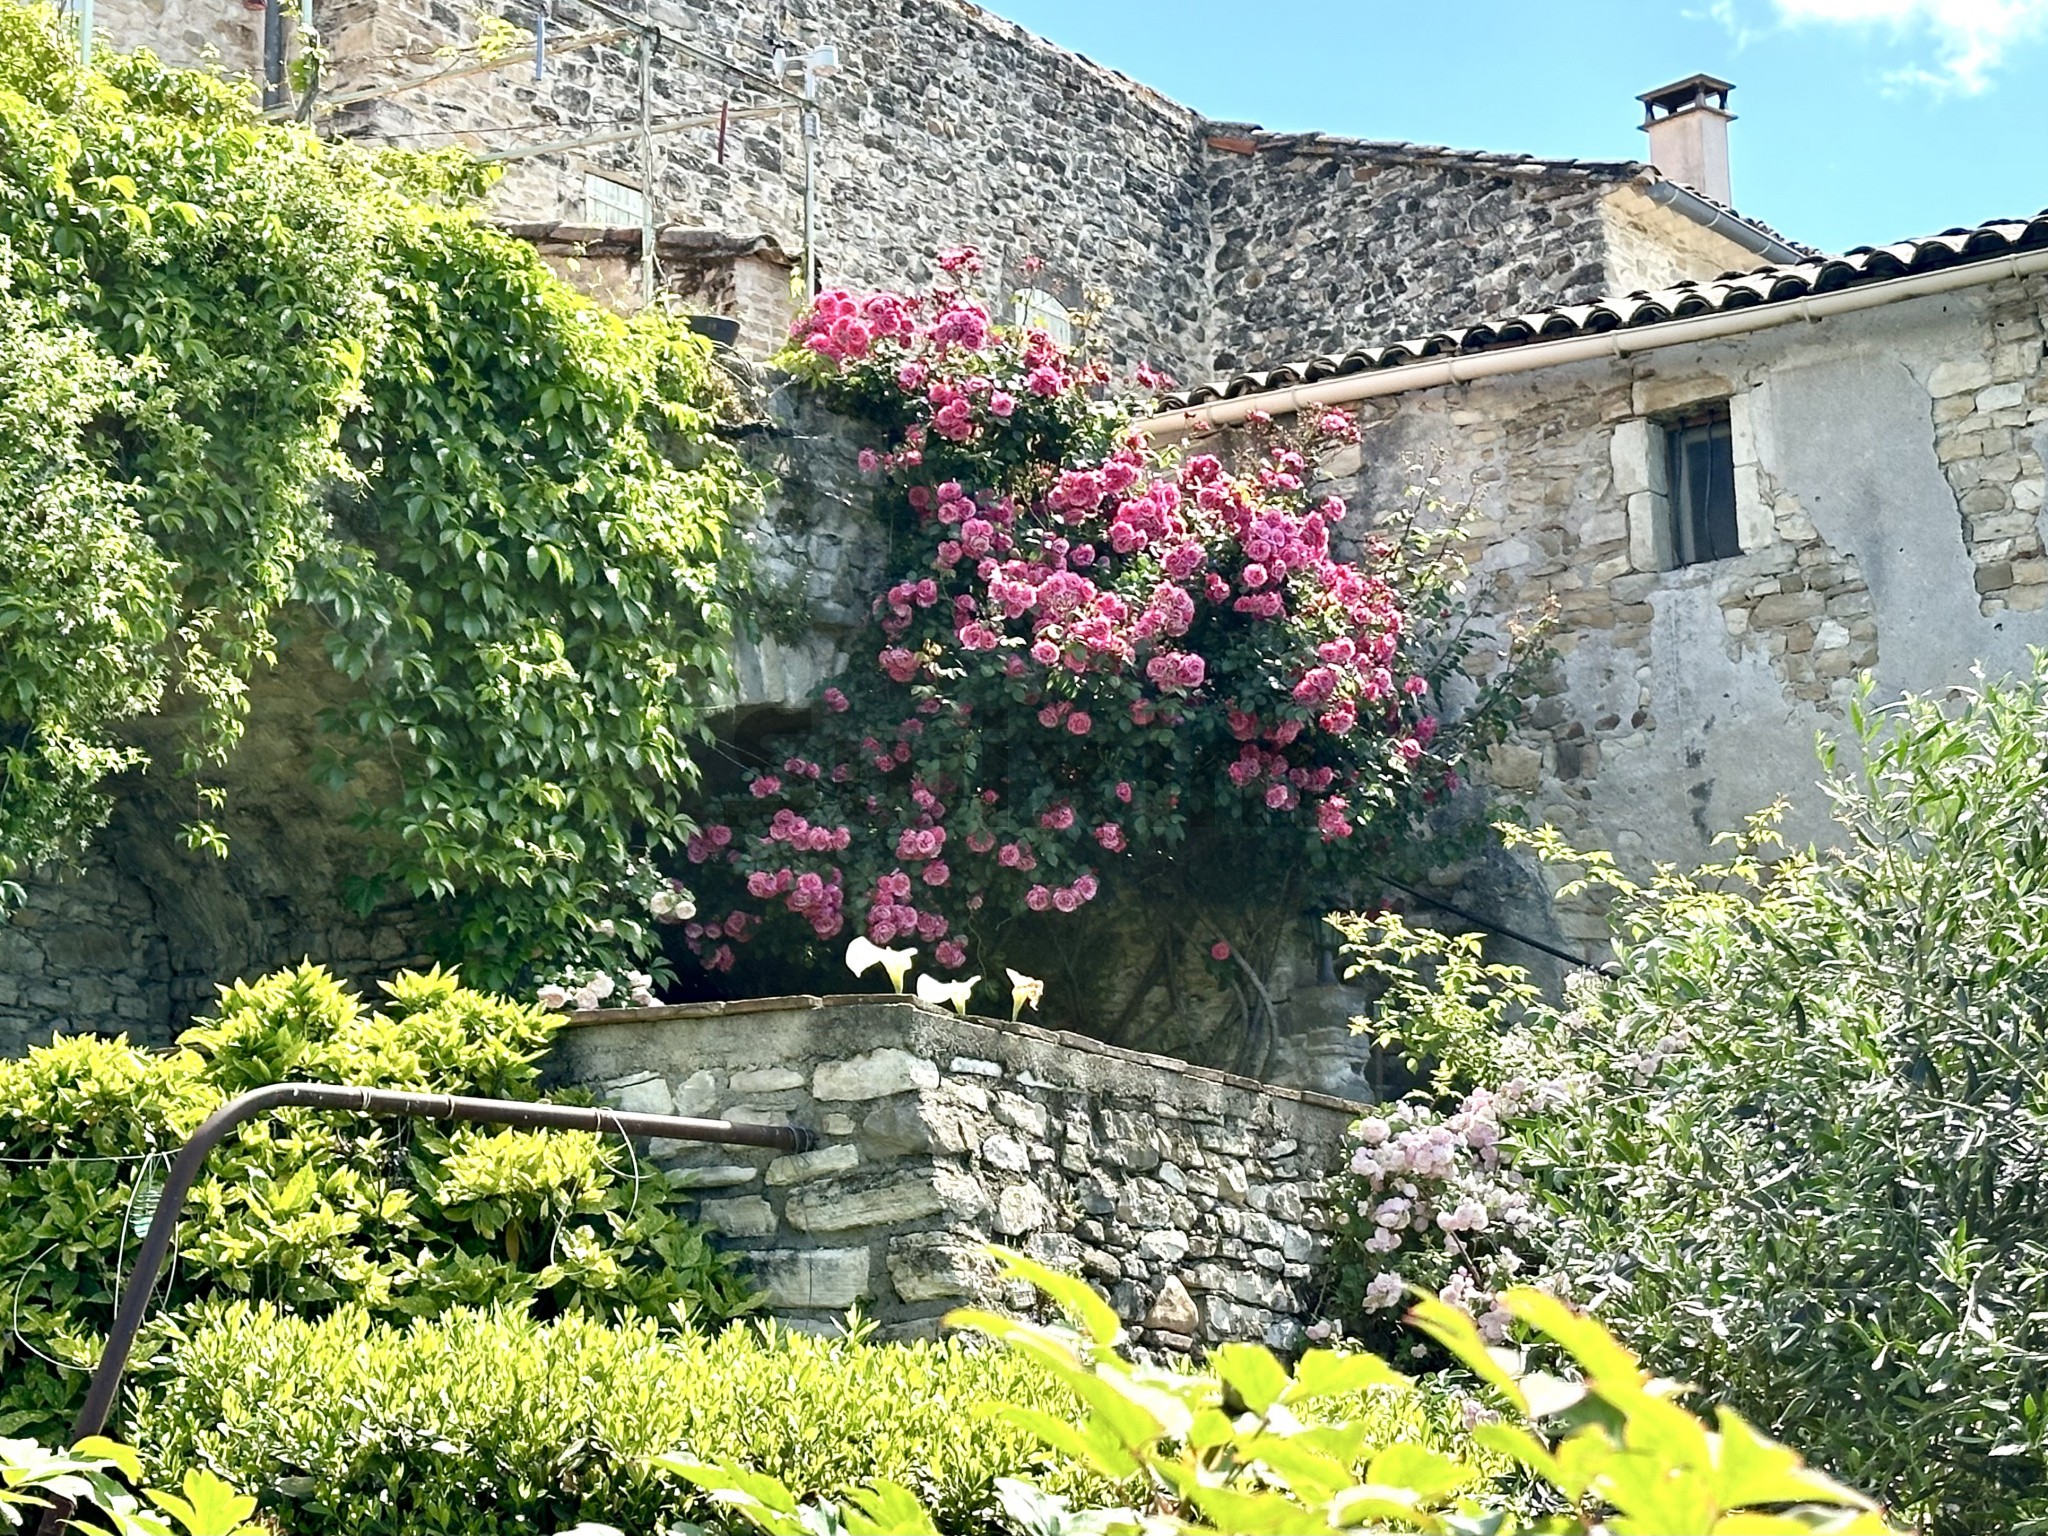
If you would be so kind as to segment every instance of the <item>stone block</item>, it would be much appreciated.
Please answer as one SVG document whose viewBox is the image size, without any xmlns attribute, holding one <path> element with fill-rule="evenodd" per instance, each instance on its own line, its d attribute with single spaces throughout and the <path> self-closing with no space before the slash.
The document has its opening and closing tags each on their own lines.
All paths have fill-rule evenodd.
<svg viewBox="0 0 2048 1536">
<path fill-rule="evenodd" d="M 706 1070 L 698 1070 L 680 1081 L 675 1085 L 673 1113 L 688 1117 L 703 1117 L 712 1114 L 719 1104 L 721 1097 L 716 1073 Z"/>
<path fill-rule="evenodd" d="M 947 1069 L 948 1073 L 994 1078 L 1003 1077 L 1003 1067 L 997 1062 L 970 1057 L 956 1056 L 949 1061 Z"/>
<path fill-rule="evenodd" d="M 1753 624 L 1762 627 L 1776 626 L 1816 617 L 1825 611 L 1826 599 L 1821 593 L 1810 591 L 1782 593 L 1760 599 L 1755 606 L 1753 613 Z"/>
<path fill-rule="evenodd" d="M 1506 743 L 1496 745 L 1489 749 L 1487 760 L 1488 777 L 1498 788 L 1524 792 L 1536 790 L 1541 780 L 1543 759 L 1540 751 L 1520 744 Z"/>
<path fill-rule="evenodd" d="M 1022 1174 L 1030 1172 L 1031 1160 L 1025 1145 L 1010 1135 L 996 1134 L 985 1138 L 980 1145 L 981 1160 L 992 1168 L 1006 1172 Z"/>
<path fill-rule="evenodd" d="M 624 1113 L 663 1115 L 674 1114 L 674 1101 L 668 1084 L 656 1074 L 648 1072 L 607 1084 L 605 1096 L 607 1103 Z"/>
<path fill-rule="evenodd" d="M 774 1250 L 753 1254 L 751 1268 L 769 1306 L 778 1308 L 840 1310 L 869 1297 L 871 1254 L 865 1247 L 836 1249 Z"/>
<path fill-rule="evenodd" d="M 946 1208 L 930 1170 L 906 1172 L 872 1185 L 851 1186 L 839 1181 L 801 1186 L 788 1197 L 784 1215 L 790 1226 L 804 1232 L 836 1232 L 889 1225 L 936 1215 Z"/>
<path fill-rule="evenodd" d="M 1974 574 L 1975 589 L 1981 594 L 2004 591 L 2014 585 L 2014 569 L 2011 561 L 2000 561 L 1979 567 Z"/>
<path fill-rule="evenodd" d="M 1643 416 L 1658 415 L 1730 397 L 1735 393 L 1731 379 L 1712 373 L 1703 372 L 1669 377 L 1654 376 L 1638 379 L 1633 385 L 1632 404 L 1636 414 Z"/>
<path fill-rule="evenodd" d="M 701 1201 L 698 1214 L 704 1223 L 725 1236 L 740 1238 L 754 1238 L 769 1235 L 778 1228 L 774 1210 L 766 1200 L 756 1195 L 735 1198 Z"/>
<path fill-rule="evenodd" d="M 665 1176 L 672 1187 L 682 1190 L 695 1190 L 729 1188 L 751 1183 L 760 1176 L 760 1169 L 750 1166 L 734 1164 L 718 1164 L 705 1166 L 673 1168 Z"/>
<path fill-rule="evenodd" d="M 1664 490 L 1661 455 L 1654 451 L 1661 446 L 1661 435 L 1649 421 L 1640 419 L 1621 422 L 1610 436 L 1609 453 L 1614 492 L 1623 499 L 1638 493 Z"/>
<path fill-rule="evenodd" d="M 1654 572 L 1668 569 L 1674 561 L 1666 499 L 1662 494 L 1646 491 L 1629 495 L 1627 506 L 1630 563 L 1638 572 Z"/>
<path fill-rule="evenodd" d="M 778 1157 L 768 1165 L 765 1176 L 768 1185 L 785 1186 L 799 1184 L 851 1170 L 860 1163 L 859 1149 L 850 1144 L 839 1144 L 801 1153 Z"/>
<path fill-rule="evenodd" d="M 1169 1276 L 1162 1285 L 1143 1321 L 1144 1327 L 1186 1336 L 1193 1336 L 1201 1328 L 1201 1315 L 1185 1287 L 1177 1277 Z"/>
<path fill-rule="evenodd" d="M 865 1100 L 938 1087 L 940 1074 L 935 1062 L 899 1049 L 884 1047 L 844 1061 L 821 1063 L 812 1075 L 812 1096 L 822 1101 Z"/>
<path fill-rule="evenodd" d="M 805 1082 L 805 1074 L 794 1069 L 783 1067 L 770 1067 L 734 1073 L 730 1080 L 730 1087 L 733 1092 L 741 1094 L 771 1093 L 802 1087 Z"/>
<path fill-rule="evenodd" d="M 1187 1233 L 1171 1229 L 1148 1231 L 1140 1239 L 1137 1246 L 1137 1255 L 1148 1263 L 1171 1267 L 1180 1263 L 1189 1253 L 1190 1243 Z"/>
<path fill-rule="evenodd" d="M 1005 1187 L 998 1195 L 993 1223 L 995 1230 L 1005 1236 L 1016 1237 L 1051 1224 L 1055 1214 L 1050 1202 L 1042 1190 L 1032 1184 L 1013 1184 Z"/>
<path fill-rule="evenodd" d="M 1036 1141 L 1046 1140 L 1050 1127 L 1050 1115 L 1044 1107 L 1018 1095 L 1004 1093 L 997 1096 L 994 1107 L 997 1120 Z"/>
<path fill-rule="evenodd" d="M 1936 398 L 1980 391 L 1993 383 L 1991 361 L 1985 357 L 1949 359 L 1937 365 L 1928 376 L 1927 386 L 1930 394 Z"/>
<path fill-rule="evenodd" d="M 886 1263 L 897 1297 L 906 1303 L 990 1297 L 997 1288 L 997 1269 L 981 1244 L 959 1236 L 942 1233 L 906 1233 L 889 1240 Z"/>
</svg>

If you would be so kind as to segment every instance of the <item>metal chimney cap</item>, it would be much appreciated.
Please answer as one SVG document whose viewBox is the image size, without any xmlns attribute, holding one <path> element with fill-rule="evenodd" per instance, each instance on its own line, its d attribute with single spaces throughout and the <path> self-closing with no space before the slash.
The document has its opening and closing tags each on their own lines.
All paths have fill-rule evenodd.
<svg viewBox="0 0 2048 1536">
<path fill-rule="evenodd" d="M 1641 95 L 1637 99 L 1645 105 L 1645 124 L 1657 120 L 1660 108 L 1666 116 L 1691 109 L 1706 108 L 1727 115 L 1727 100 L 1735 85 L 1731 83 L 1703 73 L 1693 75 Z"/>
</svg>

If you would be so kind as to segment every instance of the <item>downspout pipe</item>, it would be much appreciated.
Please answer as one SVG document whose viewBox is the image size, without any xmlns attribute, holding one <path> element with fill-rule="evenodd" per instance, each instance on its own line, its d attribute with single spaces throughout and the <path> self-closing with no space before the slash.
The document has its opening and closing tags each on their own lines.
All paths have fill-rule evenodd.
<svg viewBox="0 0 2048 1536">
<path fill-rule="evenodd" d="M 72 1444 L 105 1430 L 127 1363 L 173 1241 L 184 1204 L 212 1150 L 243 1123 L 276 1110 L 293 1107 L 319 1108 L 382 1117 L 506 1125 L 531 1129 L 570 1129 L 760 1147 L 798 1153 L 815 1145 L 814 1133 L 801 1127 L 748 1124 L 541 1102 L 513 1101 L 316 1083 L 280 1083 L 259 1088 L 233 1099 L 209 1116 L 175 1156 L 133 1269 L 123 1286 L 117 1313 L 72 1429 Z M 38 1523 L 37 1536 L 59 1536 L 69 1527 L 73 1504 L 53 1497 Z"/>
<path fill-rule="evenodd" d="M 284 107 L 288 99 L 285 77 L 285 44 L 282 0 L 266 0 L 262 15 L 262 106 L 267 112 Z"/>
<path fill-rule="evenodd" d="M 1610 330 L 1593 335 L 1505 347 L 1495 351 L 1432 359 L 1164 411 L 1133 423 L 1133 431 L 1151 439 L 1165 439 L 1237 425 L 1256 412 L 1279 416 L 1449 385 L 1532 372 L 1585 361 L 1625 357 L 1675 346 L 1714 341 L 1800 322 L 1810 322 L 1899 302 L 2048 272 L 2048 250 L 1974 261 L 1803 298 L 1765 302 L 1732 311 Z"/>
</svg>

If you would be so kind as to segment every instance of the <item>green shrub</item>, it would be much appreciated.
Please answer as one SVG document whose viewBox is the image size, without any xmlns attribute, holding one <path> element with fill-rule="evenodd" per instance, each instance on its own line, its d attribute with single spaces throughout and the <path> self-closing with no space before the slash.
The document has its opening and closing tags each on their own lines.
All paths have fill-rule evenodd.
<svg viewBox="0 0 2048 1536">
<path fill-rule="evenodd" d="M 177 1492 L 149 1488 L 141 1501 L 123 1485 L 141 1481 L 141 1467 L 132 1450 L 100 1437 L 91 1437 L 66 1451 L 48 1451 L 32 1441 L 0 1438 L 0 1531 L 20 1531 L 59 1497 L 76 1505 L 75 1531 L 105 1531 L 108 1536 L 265 1536 L 262 1527 L 246 1522 L 256 1503 L 209 1473 L 195 1469 L 186 1473 Z"/>
<path fill-rule="evenodd" d="M 646 1534 L 711 1506 L 682 1483 L 658 1475 L 645 1459 L 678 1449 L 705 1460 L 741 1462 L 807 1493 L 824 1494 L 877 1475 L 908 1483 L 956 1530 L 980 1526 L 996 1477 L 1036 1474 L 1057 1491 L 1088 1501 L 1122 1497 L 1113 1480 L 1058 1462 L 1029 1432 L 990 1415 L 1003 1402 L 1070 1416 L 1076 1406 L 1039 1368 L 1019 1355 L 946 1343 L 879 1344 L 864 1336 L 822 1338 L 765 1324 L 677 1336 L 642 1318 L 611 1325 L 581 1314 L 541 1323 L 512 1310 L 458 1311 L 404 1328 L 376 1322 L 354 1305 L 314 1323 L 246 1302 L 208 1307 L 177 1350 L 175 1374 L 140 1397 L 127 1429 L 157 1476 L 200 1465 L 251 1491 L 292 1536 L 414 1536 L 426 1532 L 479 1536 L 559 1530 L 587 1519 Z"/>
<path fill-rule="evenodd" d="M 1509 1038 L 1456 1056 L 1522 1072 L 1524 1112 L 1503 1148 L 1548 1196 L 1547 1262 L 1661 1370 L 1694 1382 L 1938 1532 L 2048 1532 L 2048 654 L 2030 679 L 1854 715 L 1858 769 L 1833 775 L 1840 847 L 1790 853 L 1762 817 L 1722 864 L 1636 886 L 1601 855 L 1574 855 L 1548 834 L 1533 841 L 1609 888 L 1616 901 L 1617 977 L 1575 977 L 1564 1009 L 1535 1009 Z"/>
<path fill-rule="evenodd" d="M 203 779 L 233 753 L 248 715 L 250 686 L 289 643 L 320 652 L 355 685 L 332 718 L 330 777 L 373 833 L 373 863 L 352 893 L 367 903 L 387 889 L 431 901 L 444 921 L 430 936 L 477 977 L 506 985 L 530 964 L 589 953 L 616 968 L 654 955 L 651 860 L 688 837 L 692 752 L 732 626 L 730 513 L 756 499 L 750 478 L 714 429 L 730 396 L 703 343 L 666 315 L 621 319 L 581 296 L 525 245 L 483 224 L 476 205 L 493 172 L 467 155 L 376 152 L 259 118 L 243 85 L 106 50 L 85 70 L 51 6 L 0 0 L 0 898 L 21 871 L 76 854 L 107 816 L 109 777 L 142 761 L 135 723 L 160 712 L 177 732 L 177 766 Z M 221 787 L 200 783 L 188 840 L 225 851 L 211 818 Z"/>
<path fill-rule="evenodd" d="M 187 1205 L 159 1317 L 214 1295 L 257 1296 L 312 1314 L 353 1302 L 380 1316 L 426 1316 L 457 1304 L 668 1317 L 679 1308 L 725 1317 L 744 1307 L 746 1291 L 698 1230 L 677 1215 L 677 1197 L 659 1176 L 635 1177 L 625 1145 L 586 1133 L 494 1131 L 294 1110 L 250 1123 L 216 1151 Z M 0 1337 L 0 1434 L 55 1435 L 64 1425 L 113 1309 L 121 1267 L 145 1227 L 168 1157 L 210 1111 L 243 1090 L 280 1080 L 322 1080 L 398 1089 L 534 1099 L 537 1061 L 558 1024 L 555 1015 L 463 988 L 451 973 L 406 974 L 387 984 L 386 1007 L 373 1012 L 316 966 L 224 989 L 216 1015 L 186 1033 L 174 1054 L 149 1054 L 120 1041 L 74 1036 L 0 1064 L 0 1298 L 11 1326 Z M 145 1338 L 142 1362 L 170 1323 L 163 1320 Z"/>
<path fill-rule="evenodd" d="M 1007 1479 L 998 1490 L 1009 1522 L 1034 1536 L 1171 1536 L 1202 1531 L 1269 1532 L 1419 1531 L 1457 1536 L 1564 1536 L 1796 1536 L 1803 1532 L 1885 1536 L 1892 1530 L 1871 1501 L 1813 1471 L 1724 1408 L 1711 1428 L 1676 1402 L 1679 1387 L 1650 1377 L 1605 1329 L 1542 1292 L 1522 1287 L 1503 1294 L 1504 1306 L 1577 1368 L 1571 1380 L 1528 1370 L 1520 1354 L 1488 1347 L 1466 1313 L 1426 1294 L 1406 1318 L 1481 1379 L 1514 1418 L 1479 1424 L 1471 1441 L 1546 1485 L 1558 1513 L 1528 1519 L 1487 1486 L 1480 1457 L 1459 1458 L 1416 1438 L 1384 1443 L 1360 1409 L 1413 1395 L 1414 1385 L 1373 1354 L 1311 1349 L 1290 1370 L 1262 1346 L 1234 1342 L 1215 1349 L 1204 1372 L 1184 1374 L 1132 1364 L 1116 1348 L 1122 1333 L 1114 1309 L 1085 1283 L 1005 1253 L 1007 1268 L 1057 1299 L 1081 1327 L 1078 1333 L 971 1310 L 951 1314 L 949 1324 L 982 1331 L 1030 1357 L 1086 1406 L 1076 1425 L 1014 1405 L 1005 1412 L 1073 1461 L 1142 1490 L 1141 1507 L 1076 1509 L 1057 1491 Z M 768 1536 L 878 1536 L 934 1530 L 913 1489 L 879 1471 L 835 1500 L 801 1504 L 799 1491 L 743 1466 L 677 1454 L 660 1457 L 662 1467 L 711 1494 Z"/>
</svg>

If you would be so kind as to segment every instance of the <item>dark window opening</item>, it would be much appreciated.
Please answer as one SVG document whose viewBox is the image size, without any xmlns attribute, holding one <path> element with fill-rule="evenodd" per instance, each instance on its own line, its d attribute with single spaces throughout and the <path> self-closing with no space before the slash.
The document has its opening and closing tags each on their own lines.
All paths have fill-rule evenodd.
<svg viewBox="0 0 2048 1536">
<path fill-rule="evenodd" d="M 1737 527 L 1731 424 L 1727 402 L 1717 402 L 1663 423 L 1668 453 L 1668 498 L 1671 517 L 1674 564 L 1681 566 L 1728 558 L 1741 553 Z"/>
</svg>

